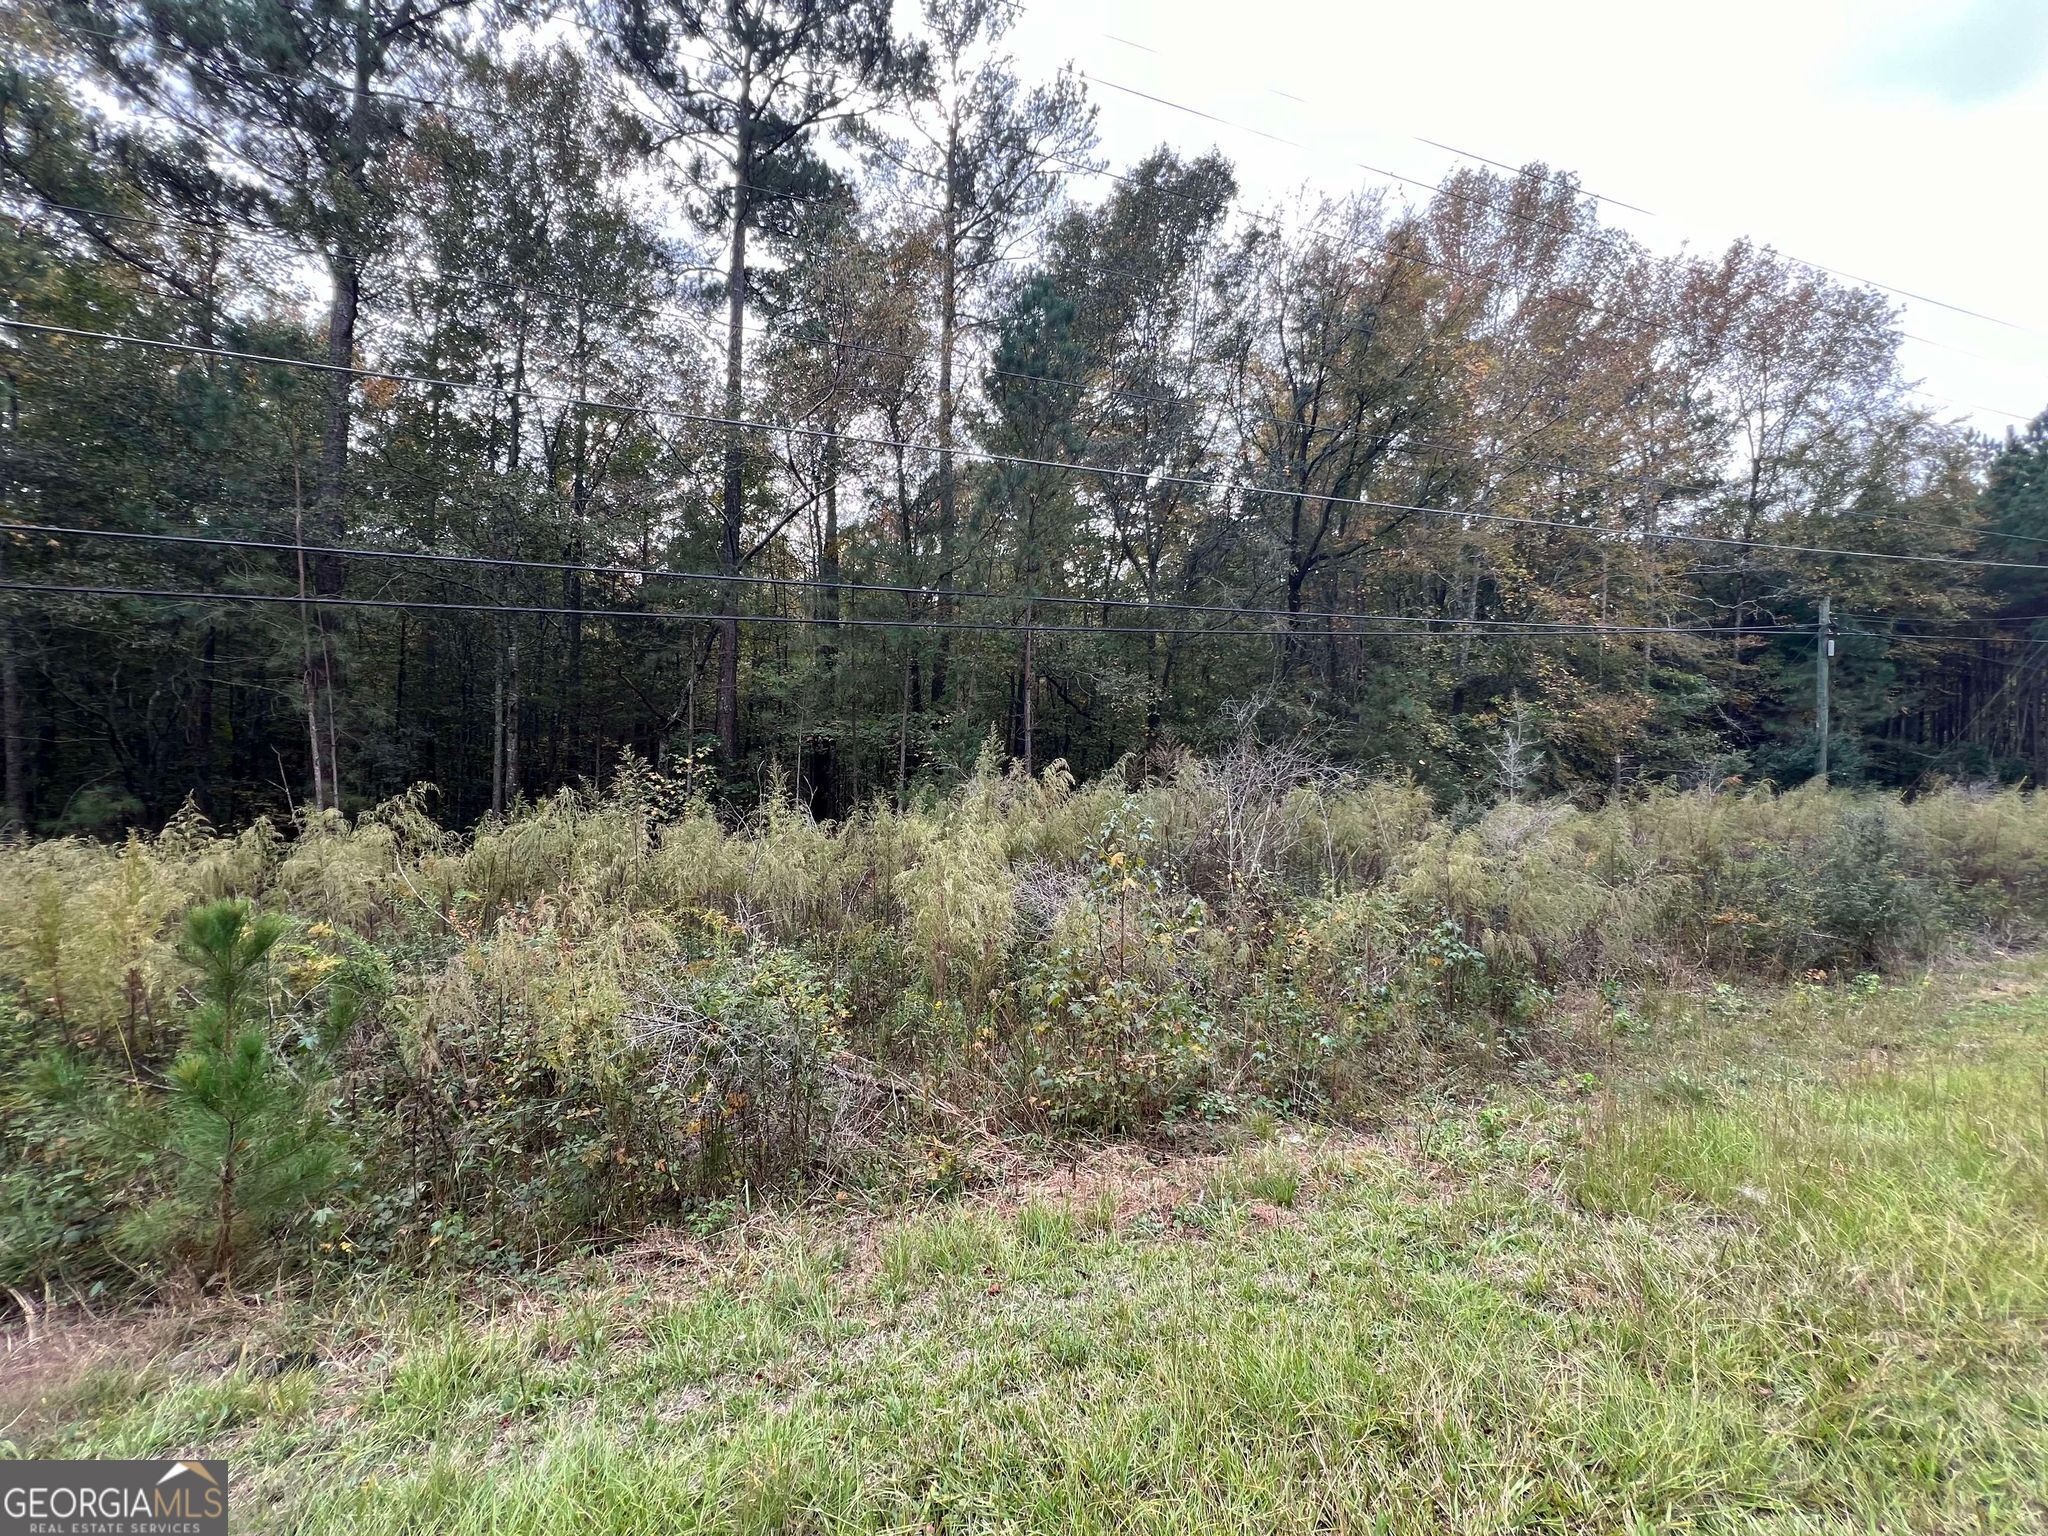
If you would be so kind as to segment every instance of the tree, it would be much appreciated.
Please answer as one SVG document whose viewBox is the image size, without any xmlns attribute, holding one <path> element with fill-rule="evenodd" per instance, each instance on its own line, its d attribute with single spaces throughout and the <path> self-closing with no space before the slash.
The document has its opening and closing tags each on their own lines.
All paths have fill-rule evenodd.
<svg viewBox="0 0 2048 1536">
<path fill-rule="evenodd" d="M 601 8 L 601 35 L 612 59 L 654 104 L 659 147 L 683 141 L 696 149 L 682 177 L 697 194 L 691 210 L 705 228 L 725 235 L 724 415 L 734 424 L 746 416 L 746 315 L 752 292 L 750 242 L 757 231 L 775 239 L 806 200 L 844 195 L 839 178 L 816 151 L 819 129 L 846 120 L 864 100 L 897 91 L 918 73 L 922 56 L 893 34 L 887 0 L 612 0 Z M 721 588 L 717 725 L 721 755 L 730 765 L 739 757 L 739 585 L 729 579 Z M 729 424 L 725 436 L 719 569 L 729 578 L 740 574 L 745 552 L 748 430 Z"/>
<path fill-rule="evenodd" d="M 410 392 L 377 414 L 369 445 L 378 471 L 401 474 L 417 492 L 391 526 L 428 544 L 452 540 L 483 554 L 554 561 L 568 568 L 548 576 L 506 570 L 491 581 L 507 602 L 560 605 L 560 645 L 537 645 L 533 620 L 507 615 L 490 634 L 494 716 L 489 747 L 495 811 L 518 797 L 524 776 L 543 755 L 549 772 L 579 761 L 591 637 L 582 609 L 609 588 L 575 566 L 620 554 L 618 482 L 651 452 L 656 428 L 645 417 L 586 406 L 585 400 L 693 394 L 692 353 L 665 337 L 679 261 L 634 205 L 628 185 L 638 169 L 645 125 L 611 100 L 609 83 L 584 56 L 559 47 L 500 66 L 476 65 L 460 111 L 420 126 L 411 159 L 423 186 L 398 231 L 402 250 L 419 258 L 395 289 L 416 324 L 396 362 L 402 371 L 490 380 L 491 393 Z M 404 732 L 410 723 L 394 701 L 389 729 Z"/>
<path fill-rule="evenodd" d="M 1070 210 L 1053 232 L 1052 263 L 1056 284 L 1077 301 L 1076 336 L 1089 361 L 1085 386 L 1049 380 L 1044 389 L 1073 391 L 1087 422 L 1087 458 L 1120 474 L 1089 477 L 1080 489 L 1100 508 L 1109 529 L 1103 580 L 1130 587 L 1148 602 L 1229 595 L 1215 579 L 1226 571 L 1233 548 L 1226 505 L 1204 483 L 1227 467 L 1218 450 L 1229 424 L 1217 407 L 1219 321 L 1227 311 L 1212 288 L 1224 256 L 1224 225 L 1237 184 L 1228 163 L 1214 154 L 1187 163 L 1162 148 L 1121 176 L 1098 207 Z M 1157 628 L 1146 631 L 1143 690 L 1147 739 L 1158 739 L 1176 658 L 1188 637 Z"/>
<path fill-rule="evenodd" d="M 1401 253 L 1412 233 L 1391 227 L 1378 200 L 1357 198 L 1316 208 L 1304 233 L 1292 239 L 1263 225 L 1244 233 L 1228 283 L 1237 297 L 1231 338 L 1232 400 L 1248 479 L 1262 488 L 1249 499 L 1274 562 L 1279 594 L 1289 614 L 1301 614 L 1316 579 L 1387 545 L 1394 534 L 1427 536 L 1434 530 L 1405 509 L 1386 513 L 1359 504 L 1362 499 L 1425 506 L 1457 483 L 1462 466 L 1438 448 L 1452 419 L 1464 357 L 1462 309 L 1432 302 L 1443 275 Z M 1306 646 L 1291 638 L 1284 652 L 1293 665 L 1307 660 Z M 1417 452 L 1400 451 L 1415 440 L 1432 446 Z"/>
<path fill-rule="evenodd" d="M 1054 198 L 1067 173 L 1085 166 L 1094 142 L 1094 109 L 1070 72 L 1043 86 L 1025 89 L 999 45 L 1013 18 L 1006 0 L 924 0 L 923 19 L 932 37 L 932 68 L 901 116 L 909 126 L 900 137 L 868 136 L 874 158 L 914 205 L 927 210 L 936 290 L 936 357 L 937 583 L 943 588 L 957 584 L 959 497 L 956 432 L 961 403 L 958 385 L 961 346 L 974 324 L 963 316 L 963 305 L 982 294 L 1012 253 L 1010 246 Z M 947 691 L 943 635 L 930 678 L 933 701 L 938 703 Z M 943 597 L 936 606 L 939 618 L 952 617 L 956 608 Z"/>
<path fill-rule="evenodd" d="M 1420 201 L 1357 195 L 1247 212 L 1220 157 L 1098 165 L 1078 81 L 1024 79 L 1006 54 L 1005 0 L 930 0 L 909 47 L 876 0 L 585 0 L 582 29 L 534 31 L 525 5 L 417 10 L 395 0 L 38 0 L 7 12 L 0 82 L 0 479 L 8 582 L 149 589 L 149 596 L 0 595 L 0 794 L 9 821 L 93 835 L 172 818 L 188 795 L 217 823 L 333 805 L 343 771 L 352 808 L 430 781 L 456 823 L 614 774 L 626 749 L 661 768 L 714 723 L 727 770 L 707 791 L 733 811 L 782 770 L 819 815 L 960 774 L 991 727 L 1034 767 L 1059 754 L 1081 775 L 1220 744 L 1230 702 L 1260 696 L 1269 729 L 1312 733 L 1352 765 L 1411 769 L 1447 798 L 1495 780 L 1494 724 L 1519 696 L 1543 723 L 1544 785 L 1587 794 L 1634 777 L 1803 773 L 1811 760 L 1812 620 L 1823 592 L 1844 617 L 1834 688 L 1838 773 L 1907 784 L 1930 772 L 2021 776 L 2045 760 L 2031 574 L 1813 553 L 1819 547 L 2035 562 L 2028 438 L 2007 456 L 1909 401 L 1886 301 L 1760 250 L 1653 256 L 1557 170 L 1461 171 Z M 315 555 L 302 578 L 293 533 L 376 552 Z M 22 321 L 145 341 L 30 332 Z"/>
<path fill-rule="evenodd" d="M 1074 334 L 1077 312 L 1074 302 L 1060 295 L 1051 276 L 1032 278 L 1017 294 L 1004 316 L 986 387 L 993 413 L 988 439 L 993 452 L 1041 462 L 1002 462 L 986 481 L 984 518 L 1007 533 L 1023 623 L 1014 736 L 1026 776 L 1036 772 L 1035 701 L 1039 679 L 1034 625 L 1039 616 L 1038 598 L 1058 595 L 1063 571 L 1077 559 L 1080 543 L 1073 473 L 1048 466 L 1073 459 L 1078 439 L 1076 396 L 1070 387 L 1082 377 L 1084 356 Z"/>
<path fill-rule="evenodd" d="M 427 56 L 445 46 L 448 23 L 471 0 L 343 0 L 308 7 L 289 0 L 142 0 L 138 6 L 101 0 L 53 0 L 53 13 L 82 39 L 85 50 L 120 94 L 174 134 L 174 144 L 163 148 L 147 130 L 135 136 L 137 157 L 162 167 L 190 161 L 193 140 L 224 156 L 233 174 L 184 189 L 203 200 L 205 213 L 248 221 L 309 245 L 326 265 L 329 288 L 326 331 L 326 404 L 309 513 L 312 534 L 331 546 L 345 542 L 357 342 L 366 274 L 391 227 L 394 191 L 382 172 L 407 131 L 407 94 L 389 89 Z M 308 647 L 303 676 L 315 807 L 340 805 L 337 644 L 328 607 L 314 606 L 318 640 Z M 333 597 L 345 587 L 346 563 L 339 554 L 320 554 L 312 560 L 314 594 Z"/>
<path fill-rule="evenodd" d="M 172 1173 L 158 1198 L 137 1209 L 122 1227 L 121 1240 L 131 1251 L 147 1254 L 182 1253 L 195 1259 L 205 1277 L 227 1280 L 237 1251 L 297 1216 L 333 1181 L 338 1151 L 319 1116 L 313 1087 L 294 1076 L 269 1045 L 259 1004 L 265 958 L 286 930 L 284 918 L 254 913 L 247 902 L 227 900 L 198 907 L 185 920 L 184 954 L 199 972 L 200 1005 L 191 1018 L 189 1044 L 168 1069 L 158 1137 Z"/>
<path fill-rule="evenodd" d="M 2019 431 L 2010 432 L 1988 466 L 1982 497 L 1983 534 L 1980 551 L 1985 557 L 2024 565 L 2040 565 L 2043 541 L 2048 541 L 2048 411 L 2044 411 Z M 2040 609 L 2048 598 L 2048 581 L 2035 571 L 2001 571 L 1993 578 L 1996 590 L 2016 609 Z"/>
</svg>

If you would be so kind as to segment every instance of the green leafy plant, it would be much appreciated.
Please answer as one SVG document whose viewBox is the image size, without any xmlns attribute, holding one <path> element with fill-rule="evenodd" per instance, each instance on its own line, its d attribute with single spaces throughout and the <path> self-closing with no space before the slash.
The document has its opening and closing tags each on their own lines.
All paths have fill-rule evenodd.
<svg viewBox="0 0 2048 1536">
<path fill-rule="evenodd" d="M 1207 910 L 1198 898 L 1176 900 L 1149 857 L 1153 830 L 1150 822 L 1125 810 L 1111 817 L 1101 834 L 1085 890 L 1054 945 L 1030 971 L 1023 988 L 1029 1105 L 1060 1123 L 1123 1132 L 1157 1122 L 1197 1097 L 1212 1073 L 1215 1050 L 1213 1021 L 1192 987 Z"/>
</svg>

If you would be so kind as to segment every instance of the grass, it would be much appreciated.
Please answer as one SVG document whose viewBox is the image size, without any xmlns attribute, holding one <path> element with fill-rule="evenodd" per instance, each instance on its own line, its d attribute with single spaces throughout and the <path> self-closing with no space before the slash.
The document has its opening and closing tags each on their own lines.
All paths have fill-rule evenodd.
<svg viewBox="0 0 2048 1536">
<path fill-rule="evenodd" d="M 189 1322 L 176 1344 L 62 1377 L 11 1431 L 24 1454 L 136 1456 L 199 1450 L 231 1458 L 241 1527 L 309 1532 L 853 1532 L 2028 1531 L 2048 1525 L 2048 973 L 2036 966 L 1979 988 L 1817 988 L 1645 1000 L 1606 1079 L 1529 1075 L 1480 1104 L 1426 1106 L 1376 1137 L 1279 1128 L 1225 1153 L 1151 1168 L 1127 1150 L 1022 1188 L 907 1214 L 760 1216 L 721 1242 L 558 1269 L 480 1301 L 474 1285 L 254 1306 Z"/>
</svg>

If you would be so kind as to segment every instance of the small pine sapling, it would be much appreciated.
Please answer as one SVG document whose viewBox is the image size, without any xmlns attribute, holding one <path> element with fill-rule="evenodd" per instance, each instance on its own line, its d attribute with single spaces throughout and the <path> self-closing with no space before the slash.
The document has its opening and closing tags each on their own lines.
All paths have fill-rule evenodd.
<svg viewBox="0 0 2048 1536">
<path fill-rule="evenodd" d="M 313 1091 L 270 1046 L 261 1005 L 264 961 L 286 928 L 277 914 L 255 915 L 247 902 L 224 899 L 195 909 L 186 919 L 183 952 L 200 974 L 200 1005 L 191 1017 L 189 1041 L 168 1071 L 159 1139 L 171 1175 L 168 1187 L 124 1222 L 124 1245 L 143 1254 L 182 1253 L 195 1259 L 204 1277 L 226 1279 L 238 1250 L 301 1212 L 332 1183 L 338 1152 L 318 1114 Z"/>
</svg>

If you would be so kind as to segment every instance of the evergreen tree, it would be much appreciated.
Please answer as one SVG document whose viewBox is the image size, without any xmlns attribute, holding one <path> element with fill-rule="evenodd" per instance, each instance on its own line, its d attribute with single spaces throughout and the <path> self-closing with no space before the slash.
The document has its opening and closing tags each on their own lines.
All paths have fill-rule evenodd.
<svg viewBox="0 0 2048 1536">
<path fill-rule="evenodd" d="M 705 228 L 726 236 L 723 414 L 733 422 L 747 416 L 746 319 L 754 288 L 752 238 L 786 236 L 807 201 L 847 196 L 842 179 L 818 152 L 817 135 L 827 125 L 852 117 L 863 100 L 896 93 L 922 69 L 924 56 L 893 33 L 888 0 L 613 0 L 605 15 L 604 43 L 617 65 L 656 103 L 657 132 L 664 142 L 680 139 L 697 150 L 682 179 L 697 192 L 692 209 Z M 720 589 L 717 725 L 720 753 L 728 764 L 737 761 L 741 744 L 739 585 L 729 580 Z M 731 425 L 725 429 L 720 509 L 720 571 L 730 579 L 745 565 L 749 433 Z"/>
<path fill-rule="evenodd" d="M 199 973 L 199 1005 L 191 1017 L 188 1045 L 169 1067 L 155 1132 L 170 1177 L 155 1199 L 136 1210 L 124 1223 L 119 1239 L 133 1254 L 187 1258 L 208 1278 L 228 1279 L 236 1256 L 304 1213 L 337 1172 L 337 1147 L 318 1115 L 316 1087 L 295 1074 L 268 1041 L 261 995 L 266 957 L 286 930 L 283 917 L 254 914 L 246 901 L 222 900 L 197 908 L 186 919 L 183 952 Z"/>
</svg>

